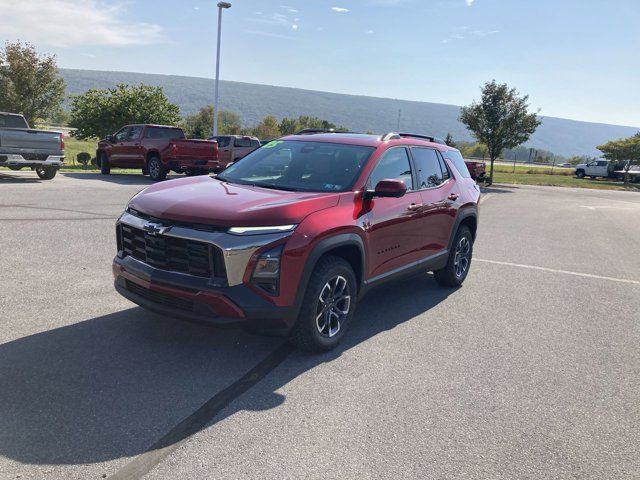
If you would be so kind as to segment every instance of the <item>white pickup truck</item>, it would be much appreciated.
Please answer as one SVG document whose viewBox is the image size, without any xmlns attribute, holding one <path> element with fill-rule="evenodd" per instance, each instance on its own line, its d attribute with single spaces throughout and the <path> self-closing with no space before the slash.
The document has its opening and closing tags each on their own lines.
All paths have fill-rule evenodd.
<svg viewBox="0 0 640 480">
<path fill-rule="evenodd" d="M 623 180 L 625 175 L 625 169 L 616 170 L 615 167 L 618 163 L 607 160 L 600 159 L 584 164 L 580 164 L 576 165 L 575 175 L 579 178 L 589 177 L 593 179 L 598 177 L 613 178 Z M 637 166 L 631 166 L 628 172 L 631 182 L 636 182 L 640 181 L 640 168 Z"/>
<path fill-rule="evenodd" d="M 64 137 L 62 133 L 34 129 L 30 129 L 28 123 L 22 115 L 0 112 L 0 166 L 5 166 L 13 170 L 19 170 L 23 168 L 31 168 L 42 180 L 49 180 L 54 178 L 58 170 L 64 163 Z"/>
</svg>

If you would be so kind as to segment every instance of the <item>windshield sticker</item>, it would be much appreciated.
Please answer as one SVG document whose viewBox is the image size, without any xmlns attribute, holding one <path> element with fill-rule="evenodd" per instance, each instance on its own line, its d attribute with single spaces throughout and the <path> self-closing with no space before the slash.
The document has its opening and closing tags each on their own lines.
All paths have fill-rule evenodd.
<svg viewBox="0 0 640 480">
<path fill-rule="evenodd" d="M 264 145 L 262 148 L 273 148 L 282 143 L 284 142 L 282 141 L 274 140 L 276 141 L 272 141 Z"/>
<path fill-rule="evenodd" d="M 333 190 L 339 190 L 343 187 L 341 185 L 337 185 L 326 183 L 328 184 L 324 184 L 324 189 L 328 191 Z"/>
</svg>

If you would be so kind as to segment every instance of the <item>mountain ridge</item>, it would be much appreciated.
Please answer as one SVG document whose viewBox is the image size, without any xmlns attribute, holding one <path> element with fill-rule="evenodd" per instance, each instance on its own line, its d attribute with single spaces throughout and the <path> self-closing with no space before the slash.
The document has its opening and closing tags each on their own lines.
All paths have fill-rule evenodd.
<svg viewBox="0 0 640 480">
<path fill-rule="evenodd" d="M 440 103 L 318 91 L 289 87 L 220 80 L 220 108 L 240 113 L 244 126 L 253 126 L 268 114 L 281 118 L 308 115 L 316 116 L 357 131 L 387 132 L 398 130 L 398 110 L 401 110 L 399 130 L 430 134 L 443 137 L 450 132 L 456 140 L 472 141 L 473 137 L 463 124 L 458 121 L 460 106 Z M 162 86 L 169 100 L 179 105 L 182 116 L 192 114 L 203 106 L 212 103 L 214 82 L 208 78 L 129 72 L 67 69 L 59 69 L 67 84 L 67 94 L 80 94 L 91 88 L 108 88 L 120 83 L 136 84 L 141 83 Z M 639 128 L 542 116 L 543 124 L 525 145 L 550 151 L 564 156 L 579 155 L 599 155 L 596 146 L 611 139 L 626 137 L 635 134 Z"/>
</svg>

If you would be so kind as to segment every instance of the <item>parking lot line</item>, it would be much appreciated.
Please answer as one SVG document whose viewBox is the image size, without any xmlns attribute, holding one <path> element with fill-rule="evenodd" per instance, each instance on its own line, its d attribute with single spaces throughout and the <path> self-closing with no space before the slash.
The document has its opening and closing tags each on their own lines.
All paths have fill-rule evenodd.
<svg viewBox="0 0 640 480">
<path fill-rule="evenodd" d="M 578 272 L 550 268 L 531 265 L 520 264 L 508 262 L 480 259 L 474 258 L 473 261 L 515 267 L 524 268 L 555 273 L 591 278 L 633 284 L 640 285 L 640 280 L 625 279 Z"/>
</svg>

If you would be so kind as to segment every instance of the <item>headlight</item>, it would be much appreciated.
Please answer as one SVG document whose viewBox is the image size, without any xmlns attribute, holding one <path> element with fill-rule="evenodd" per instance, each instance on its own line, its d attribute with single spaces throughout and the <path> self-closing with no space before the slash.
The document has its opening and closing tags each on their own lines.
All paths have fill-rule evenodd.
<svg viewBox="0 0 640 480">
<path fill-rule="evenodd" d="M 258 259 L 252 277 L 252 282 L 271 295 L 278 295 L 279 287 L 280 264 L 283 245 L 277 247 L 261 254 Z"/>
<path fill-rule="evenodd" d="M 293 224 L 293 225 L 270 226 L 258 227 L 231 227 L 227 232 L 238 235 L 247 235 L 264 234 L 286 232 L 294 230 L 297 225 Z"/>
</svg>

